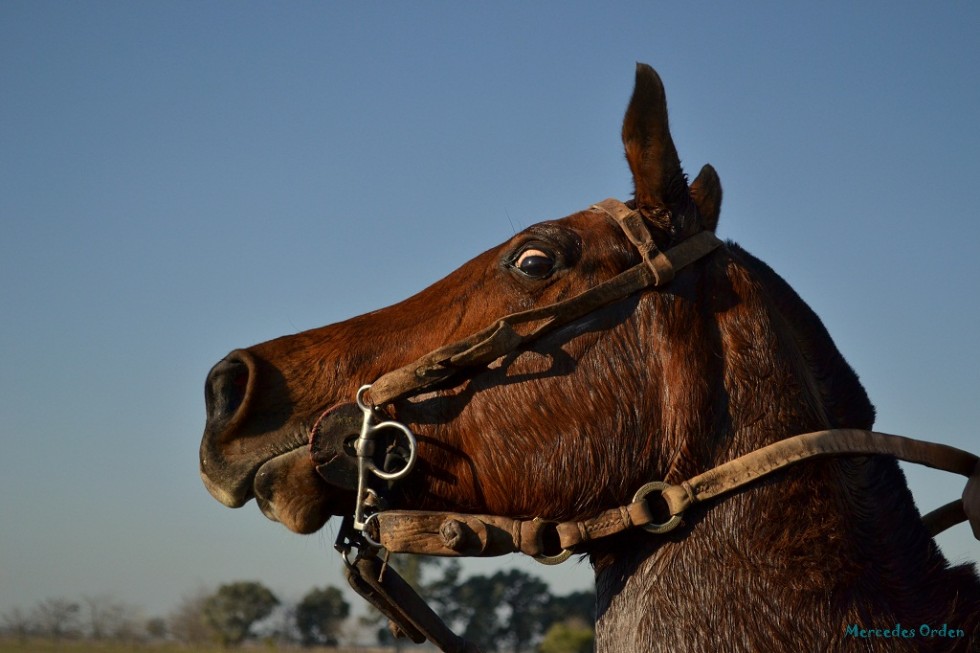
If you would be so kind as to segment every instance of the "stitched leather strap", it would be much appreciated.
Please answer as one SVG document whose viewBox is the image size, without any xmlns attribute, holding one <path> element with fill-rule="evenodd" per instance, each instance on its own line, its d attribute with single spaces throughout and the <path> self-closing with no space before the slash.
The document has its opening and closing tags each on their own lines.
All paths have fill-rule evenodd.
<svg viewBox="0 0 980 653">
<path fill-rule="evenodd" d="M 903 460 L 963 475 L 969 477 L 977 464 L 977 456 L 947 445 L 926 442 L 900 436 L 853 429 L 837 429 L 804 434 L 775 443 L 729 462 L 663 491 L 663 495 L 672 515 L 681 514 L 691 505 L 732 491 L 780 469 L 806 459 L 834 455 L 887 454 Z"/>
<path fill-rule="evenodd" d="M 369 398 L 373 405 L 380 406 L 425 390 L 433 385 L 447 381 L 465 369 L 483 366 L 556 329 L 582 317 L 603 306 L 625 298 L 645 288 L 663 286 L 673 279 L 676 272 L 712 252 L 723 243 L 709 231 L 703 231 L 688 238 L 666 252 L 659 252 L 640 215 L 618 200 L 608 199 L 592 207 L 613 218 L 640 251 L 643 262 L 604 282 L 571 298 L 546 306 L 504 316 L 485 328 L 467 337 L 434 350 L 411 363 L 383 375 L 372 383 Z"/>
<path fill-rule="evenodd" d="M 794 436 L 745 455 L 678 484 L 667 486 L 661 493 L 671 515 L 681 517 L 685 510 L 696 503 L 722 496 L 779 470 L 808 459 L 840 455 L 890 455 L 899 459 L 963 475 L 970 478 L 962 498 L 923 518 L 932 535 L 968 519 L 975 535 L 980 540 L 980 460 L 973 454 L 950 446 L 876 432 L 850 429 L 835 429 Z M 391 552 L 446 556 L 493 556 L 519 552 L 536 557 L 555 555 L 560 549 L 571 549 L 632 528 L 656 526 L 656 518 L 645 497 L 626 505 L 609 509 L 590 519 L 558 523 L 539 520 L 523 520 L 499 516 L 392 510 L 379 512 L 373 520 L 377 527 L 371 536 Z"/>
</svg>

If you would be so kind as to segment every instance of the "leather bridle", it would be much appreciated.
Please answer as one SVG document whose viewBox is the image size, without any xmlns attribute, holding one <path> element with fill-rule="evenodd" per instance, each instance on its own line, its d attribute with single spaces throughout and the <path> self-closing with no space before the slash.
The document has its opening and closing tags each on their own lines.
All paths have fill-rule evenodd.
<svg viewBox="0 0 980 653">
<path fill-rule="evenodd" d="M 980 464 L 976 455 L 945 445 L 857 429 L 833 429 L 786 438 L 675 485 L 653 480 L 639 488 L 630 504 L 612 508 L 586 520 L 563 522 L 502 516 L 385 509 L 381 491 L 370 486 L 374 478 L 390 484 L 411 472 L 417 455 L 415 437 L 404 424 L 384 419 L 379 407 L 460 380 L 464 371 L 482 367 L 595 310 L 645 289 L 665 287 L 679 270 L 711 254 L 723 244 L 709 231 L 699 231 L 663 252 L 657 247 L 639 212 L 612 198 L 591 207 L 613 219 L 640 253 L 642 261 L 618 275 L 571 298 L 550 305 L 508 315 L 468 337 L 439 348 L 361 388 L 355 400 L 361 415 L 360 433 L 353 443 L 357 499 L 353 515 L 344 520 L 336 546 L 346 558 L 350 585 L 390 619 L 395 630 L 420 643 L 428 639 L 445 651 L 477 651 L 475 645 L 456 636 L 408 585 L 378 557 L 379 551 L 444 556 L 493 556 L 519 551 L 547 564 L 558 564 L 596 540 L 638 527 L 659 535 L 680 525 L 685 510 L 697 503 L 720 497 L 783 468 L 811 458 L 845 455 L 887 455 L 969 477 L 963 496 L 922 518 L 932 535 L 968 519 L 976 537 L 980 540 Z M 337 464 L 349 464 L 349 456 L 316 467 L 327 482 L 337 482 Z M 311 448 L 315 450 L 324 435 L 317 431 L 323 416 L 311 435 Z M 385 465 L 376 463 L 383 447 L 388 454 Z M 382 439 L 381 432 L 395 432 L 396 438 Z M 353 549 L 358 550 L 353 562 L 348 558 Z M 354 469 L 345 475 L 352 483 Z"/>
<path fill-rule="evenodd" d="M 446 382 L 465 370 L 484 366 L 528 343 L 601 307 L 630 296 L 643 289 L 663 287 L 669 283 L 677 272 L 721 247 L 723 243 L 710 231 L 700 231 L 665 251 L 660 251 L 638 211 L 615 199 L 608 199 L 593 206 L 593 210 L 605 214 L 616 222 L 642 256 L 641 262 L 612 278 L 568 299 L 545 306 L 507 315 L 468 337 L 436 349 L 413 362 L 383 375 L 372 383 L 368 397 L 374 406 L 381 406 Z"/>
</svg>

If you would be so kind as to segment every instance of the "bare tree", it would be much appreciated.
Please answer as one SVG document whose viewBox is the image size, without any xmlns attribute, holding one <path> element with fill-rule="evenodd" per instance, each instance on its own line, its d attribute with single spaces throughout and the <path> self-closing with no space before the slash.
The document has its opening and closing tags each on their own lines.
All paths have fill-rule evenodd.
<svg viewBox="0 0 980 653">
<path fill-rule="evenodd" d="M 34 626 L 30 615 L 24 613 L 19 607 L 15 607 L 7 612 L 0 616 L 0 623 L 2 623 L 2 630 L 5 635 L 15 638 L 20 642 L 25 642 L 32 633 Z"/>
<path fill-rule="evenodd" d="M 57 641 L 65 638 L 77 636 L 79 632 L 79 618 L 80 608 L 79 604 L 64 598 L 52 598 L 39 602 L 32 613 L 33 620 L 37 627 L 39 634 Z"/>
<path fill-rule="evenodd" d="M 83 596 L 82 601 L 82 618 L 88 637 L 97 640 L 113 640 L 130 642 L 140 637 L 140 616 L 139 609 L 133 606 L 117 600 L 107 595 Z"/>
<path fill-rule="evenodd" d="M 201 590 L 197 592 L 183 597 L 175 610 L 169 616 L 168 624 L 170 633 L 180 642 L 191 645 L 211 643 L 217 640 L 216 632 L 206 621 L 204 615 L 204 607 L 211 594 L 205 590 Z"/>
</svg>

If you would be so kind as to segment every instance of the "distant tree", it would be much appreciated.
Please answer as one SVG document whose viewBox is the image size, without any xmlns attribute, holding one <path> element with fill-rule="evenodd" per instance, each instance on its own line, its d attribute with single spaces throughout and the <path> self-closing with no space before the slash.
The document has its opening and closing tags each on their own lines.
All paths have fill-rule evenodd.
<svg viewBox="0 0 980 653">
<path fill-rule="evenodd" d="M 425 597 L 433 603 L 440 616 L 448 623 L 452 624 L 460 620 L 462 616 L 458 599 L 459 587 L 461 583 L 461 564 L 457 559 L 446 558 L 441 570 L 441 576 L 425 586 Z"/>
<path fill-rule="evenodd" d="M 585 621 L 578 618 L 571 618 L 567 620 L 554 623 L 547 630 L 538 648 L 538 653 L 588 653 L 594 650 L 595 632 Z"/>
<path fill-rule="evenodd" d="M 329 586 L 321 589 L 315 588 L 305 595 L 296 608 L 295 615 L 296 625 L 299 631 L 303 646 L 326 645 L 337 645 L 340 624 L 350 615 L 350 606 L 344 599 L 340 590 L 335 587 Z"/>
<path fill-rule="evenodd" d="M 487 652 L 502 650 L 519 652 L 530 650 L 552 624 L 575 618 L 591 634 L 594 617 L 595 594 L 591 591 L 576 592 L 563 596 L 552 596 L 544 580 L 519 570 L 501 571 L 489 576 L 479 575 L 463 579 L 458 560 L 399 555 L 392 557 L 400 574 L 413 585 L 452 629 Z M 393 642 L 386 628 L 378 628 L 378 638 L 381 643 L 398 645 L 398 641 Z M 363 620 L 364 625 L 379 625 L 379 617 Z M 441 573 L 430 578 L 435 569 Z"/>
<path fill-rule="evenodd" d="M 594 627 L 596 599 L 595 590 L 582 590 L 559 596 L 553 596 L 548 604 L 545 619 L 545 630 L 553 623 L 571 620 L 577 620 L 582 623 Z"/>
<path fill-rule="evenodd" d="M 41 602 L 34 608 L 32 620 L 36 625 L 39 634 L 57 641 L 65 638 L 77 636 L 79 632 L 79 622 L 80 604 L 63 598 L 51 598 Z"/>
<path fill-rule="evenodd" d="M 274 608 L 279 604 L 279 599 L 267 588 L 259 582 L 239 582 L 223 585 L 204 602 L 204 618 L 215 630 L 220 643 L 224 646 L 237 646 L 250 636 L 253 625 L 271 614 Z"/>
<path fill-rule="evenodd" d="M 460 634 L 478 644 L 483 650 L 490 651 L 495 650 L 495 638 L 499 623 L 497 612 L 499 600 L 486 576 L 475 576 L 464 581 L 461 577 L 462 567 L 457 559 L 447 559 L 440 577 L 426 586 L 425 598 L 430 601 L 436 611 L 448 625 Z"/>
<path fill-rule="evenodd" d="M 544 623 L 548 607 L 552 597 L 545 581 L 519 570 L 513 569 L 508 571 L 495 573 L 490 580 L 501 606 L 505 613 L 497 632 L 500 642 L 509 644 L 515 653 L 521 653 L 536 638 L 544 632 Z"/>
<path fill-rule="evenodd" d="M 16 607 L 6 612 L 0 618 L 0 623 L 2 623 L 2 631 L 4 635 L 14 638 L 20 642 L 25 642 L 32 633 L 34 626 L 32 618 L 18 607 Z"/>
<path fill-rule="evenodd" d="M 176 609 L 169 615 L 168 626 L 170 633 L 179 641 L 187 645 L 199 645 L 213 642 L 218 639 L 215 630 L 205 618 L 205 606 L 211 595 L 205 590 L 200 590 L 193 594 L 183 596 Z"/>
<path fill-rule="evenodd" d="M 296 625 L 296 605 L 285 603 L 279 605 L 265 622 L 264 633 L 262 633 L 262 640 L 271 646 L 282 648 L 290 647 L 300 641 L 300 635 Z"/>
<path fill-rule="evenodd" d="M 444 567 L 442 578 L 428 586 L 428 598 L 445 621 L 464 637 L 472 641 L 486 651 L 524 651 L 532 648 L 534 644 L 552 624 L 572 619 L 582 624 L 591 632 L 590 624 L 594 624 L 595 595 L 593 591 L 581 591 L 562 596 L 552 596 L 545 581 L 519 570 L 501 571 L 489 576 L 474 576 L 461 581 L 459 564 L 455 562 Z"/>
<path fill-rule="evenodd" d="M 362 617 L 354 619 L 349 618 L 342 623 L 339 628 L 338 638 L 339 642 L 337 646 L 355 651 L 361 650 L 368 640 L 370 634 L 374 632 Z"/>
<path fill-rule="evenodd" d="M 496 651 L 496 634 L 499 627 L 499 618 L 497 612 L 499 597 L 495 595 L 495 589 L 486 576 L 474 576 L 462 581 L 460 562 L 450 558 L 443 568 L 441 576 L 426 587 L 425 598 L 430 601 L 434 609 L 449 626 L 463 637 L 472 641 L 485 651 Z"/>
<path fill-rule="evenodd" d="M 140 622 L 139 609 L 133 606 L 106 595 L 84 596 L 82 600 L 82 618 L 87 635 L 92 639 L 99 640 L 132 641 L 140 637 Z"/>
<path fill-rule="evenodd" d="M 472 641 L 485 651 L 496 651 L 505 646 L 514 651 L 523 651 L 543 632 L 551 595 L 545 582 L 520 570 L 501 571 L 489 576 L 477 575 L 460 581 L 458 565 L 447 568 L 441 580 L 433 585 L 430 597 L 441 616 L 465 638 Z"/>
<path fill-rule="evenodd" d="M 155 617 L 147 620 L 144 625 L 144 630 L 151 640 L 162 640 L 166 638 L 169 632 L 167 621 L 164 619 L 159 617 Z"/>
</svg>

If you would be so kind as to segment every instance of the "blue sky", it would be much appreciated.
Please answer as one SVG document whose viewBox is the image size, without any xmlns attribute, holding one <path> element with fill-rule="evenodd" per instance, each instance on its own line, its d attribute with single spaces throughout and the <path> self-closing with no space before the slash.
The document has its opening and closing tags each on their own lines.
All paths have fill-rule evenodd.
<svg viewBox="0 0 980 653">
<path fill-rule="evenodd" d="M 675 142 L 690 174 L 709 161 L 719 170 L 725 193 L 719 232 L 769 262 L 815 307 L 879 408 L 877 428 L 979 450 L 980 382 L 978 228 L 980 7 L 975 3 L 485 3 L 5 2 L 0 9 L 0 436 L 0 613 L 47 597 L 110 594 L 161 615 L 197 588 L 243 579 L 259 579 L 287 599 L 297 599 L 313 585 L 341 584 L 331 531 L 302 538 L 263 518 L 253 504 L 232 512 L 211 499 L 197 477 L 197 449 L 204 420 L 203 381 L 209 367 L 230 349 L 341 319 L 403 299 L 526 225 L 574 212 L 608 196 L 628 197 L 632 187 L 618 137 L 636 60 L 653 64 L 665 79 Z M 963 480 L 916 470 L 908 474 L 918 501 L 927 510 L 959 495 Z M 560 592 L 589 583 L 588 565 L 549 571 L 517 559 L 503 560 L 548 576 Z M 939 540 L 953 560 L 980 559 L 980 545 L 962 525 Z"/>
</svg>

